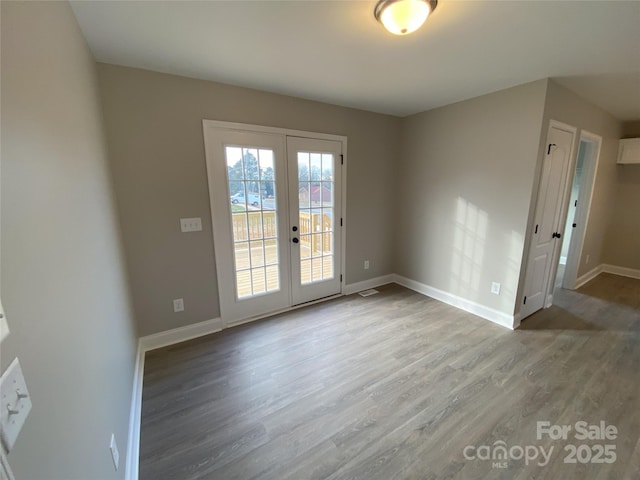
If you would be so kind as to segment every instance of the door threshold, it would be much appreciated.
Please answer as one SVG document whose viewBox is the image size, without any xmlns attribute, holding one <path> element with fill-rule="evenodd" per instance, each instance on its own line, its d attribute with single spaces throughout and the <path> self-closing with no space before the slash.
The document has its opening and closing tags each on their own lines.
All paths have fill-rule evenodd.
<svg viewBox="0 0 640 480">
<path fill-rule="evenodd" d="M 226 323 L 223 317 L 223 329 L 231 328 L 267 318 L 277 315 L 320 303 L 344 296 L 343 292 L 328 296 L 306 302 L 270 312 Z"/>
</svg>

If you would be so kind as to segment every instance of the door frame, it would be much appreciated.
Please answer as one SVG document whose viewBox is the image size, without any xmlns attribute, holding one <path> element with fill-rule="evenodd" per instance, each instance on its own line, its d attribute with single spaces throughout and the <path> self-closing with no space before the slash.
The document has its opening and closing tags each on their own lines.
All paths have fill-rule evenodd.
<svg viewBox="0 0 640 480">
<path fill-rule="evenodd" d="M 342 203 L 340 212 L 342 220 L 341 236 L 342 252 L 340 266 L 342 277 L 340 283 L 340 295 L 345 295 L 346 267 L 346 236 L 348 223 L 346 212 L 348 159 L 347 136 L 276 127 L 215 120 L 203 119 L 203 146 L 205 150 L 205 167 L 207 162 L 205 131 L 211 128 L 229 130 L 240 132 L 282 135 L 285 146 L 285 157 L 286 153 L 286 136 L 292 136 L 323 140 L 330 140 L 342 143 L 342 182 L 341 189 Z M 222 329 L 246 323 L 278 313 L 295 309 L 307 304 L 297 305 L 264 314 L 254 316 L 240 320 L 228 321 L 224 318 L 224 314 L 220 312 L 222 323 Z M 210 213 L 212 225 L 214 221 L 214 213 L 217 207 L 213 187 L 207 171 Z M 224 253 L 216 250 L 214 245 L 214 258 L 218 267 L 218 257 Z M 287 193 L 289 184 L 287 172 L 283 172 L 285 176 L 286 188 Z M 335 297 L 333 296 L 306 303 L 309 304 Z M 220 294 L 219 279 L 218 277 L 218 293 Z"/>
<path fill-rule="evenodd" d="M 593 196 L 599 163 L 602 143 L 602 137 L 586 130 L 581 129 L 578 144 L 585 141 L 591 144 L 593 148 L 585 158 L 584 160 L 587 165 L 583 182 L 578 196 L 579 200 L 576 215 L 578 218 L 578 225 L 572 233 L 568 251 L 562 288 L 570 289 L 572 290 L 576 288 L 577 276 L 583 252 L 585 238 L 590 216 Z M 570 205 L 568 201 L 565 206 L 565 223 Z M 572 163 L 572 170 L 575 174 L 575 168 L 577 161 L 577 153 L 575 158 Z"/>
</svg>

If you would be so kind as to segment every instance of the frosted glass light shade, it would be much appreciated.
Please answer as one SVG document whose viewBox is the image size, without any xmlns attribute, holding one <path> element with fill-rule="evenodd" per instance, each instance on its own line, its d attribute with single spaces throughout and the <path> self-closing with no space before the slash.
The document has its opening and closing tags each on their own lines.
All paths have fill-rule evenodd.
<svg viewBox="0 0 640 480">
<path fill-rule="evenodd" d="M 390 33 L 397 35 L 406 35 L 415 31 L 420 28 L 437 4 L 437 0 L 380 0 L 376 6 L 374 13 L 375 16 Z"/>
</svg>

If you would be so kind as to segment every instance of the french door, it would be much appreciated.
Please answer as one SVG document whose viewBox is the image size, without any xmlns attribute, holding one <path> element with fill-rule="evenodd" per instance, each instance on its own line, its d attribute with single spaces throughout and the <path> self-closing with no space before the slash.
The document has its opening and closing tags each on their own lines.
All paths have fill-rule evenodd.
<svg viewBox="0 0 640 480">
<path fill-rule="evenodd" d="M 289 205 L 292 240 L 291 245 L 292 301 L 294 305 L 340 293 L 341 237 L 340 231 L 341 203 L 340 175 L 341 169 L 341 142 L 295 137 L 287 137 L 287 146 L 289 177 Z"/>
<path fill-rule="evenodd" d="M 245 130 L 221 127 L 217 122 L 204 122 L 204 130 L 221 314 L 224 324 L 231 325 L 306 302 L 341 293 L 342 237 L 340 229 L 342 207 L 341 184 L 342 141 L 288 136 L 284 133 Z"/>
</svg>

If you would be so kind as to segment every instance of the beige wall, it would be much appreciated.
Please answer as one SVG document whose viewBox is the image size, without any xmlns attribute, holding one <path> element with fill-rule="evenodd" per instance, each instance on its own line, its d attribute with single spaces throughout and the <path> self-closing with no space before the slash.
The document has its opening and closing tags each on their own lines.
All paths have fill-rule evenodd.
<svg viewBox="0 0 640 480">
<path fill-rule="evenodd" d="M 550 118 L 577 127 L 576 144 L 579 140 L 580 133 L 583 129 L 602 137 L 602 144 L 585 239 L 578 272 L 578 276 L 585 274 L 602 263 L 604 259 L 603 255 L 605 238 L 609 229 L 612 213 L 615 209 L 616 184 L 620 169 L 616 164 L 619 139 L 621 135 L 621 123 L 605 111 L 585 100 L 569 90 L 550 80 L 549 82 L 545 107 L 545 130 Z M 586 262 L 589 254 L 589 263 Z"/>
<path fill-rule="evenodd" d="M 616 165 L 615 186 L 615 191 L 610 221 L 604 243 L 602 263 L 640 270 L 640 165 Z M 640 137 L 640 121 L 623 123 L 622 138 L 631 138 Z"/>
<path fill-rule="evenodd" d="M 524 239 L 539 149 L 546 80 L 542 80 L 408 117 L 403 120 L 402 151 L 398 190 L 399 206 L 397 227 L 396 270 L 401 275 L 509 315 L 513 314 L 523 254 Z M 490 294 L 491 281 L 502 283 L 501 296 Z"/>
<path fill-rule="evenodd" d="M 109 178 L 94 62 L 67 3 L 1 2 L 1 8 L 1 111 L 2 141 L 1 214 L 2 240 L 1 293 L 11 332 L 2 344 L 1 363 L 3 371 L 16 355 L 20 360 L 34 406 L 21 434 L 8 459 L 18 480 L 103 480 L 123 478 L 136 341 Z M 114 470 L 108 449 L 111 433 L 115 433 L 121 455 L 119 472 Z"/>
<path fill-rule="evenodd" d="M 344 135 L 348 136 L 346 283 L 353 283 L 393 272 L 392 258 L 394 235 L 392 226 L 396 208 L 394 189 L 397 164 L 400 120 L 395 117 L 381 115 L 221 84 L 135 69 L 100 64 L 99 73 L 107 132 L 137 320 L 141 334 L 145 335 L 218 317 L 219 309 L 202 127 L 203 118 Z M 199 233 L 180 234 L 179 217 L 202 217 L 203 231 Z M 185 313 L 173 314 L 172 298 L 185 298 Z M 363 270 L 364 259 L 370 259 L 370 270 Z"/>
</svg>

